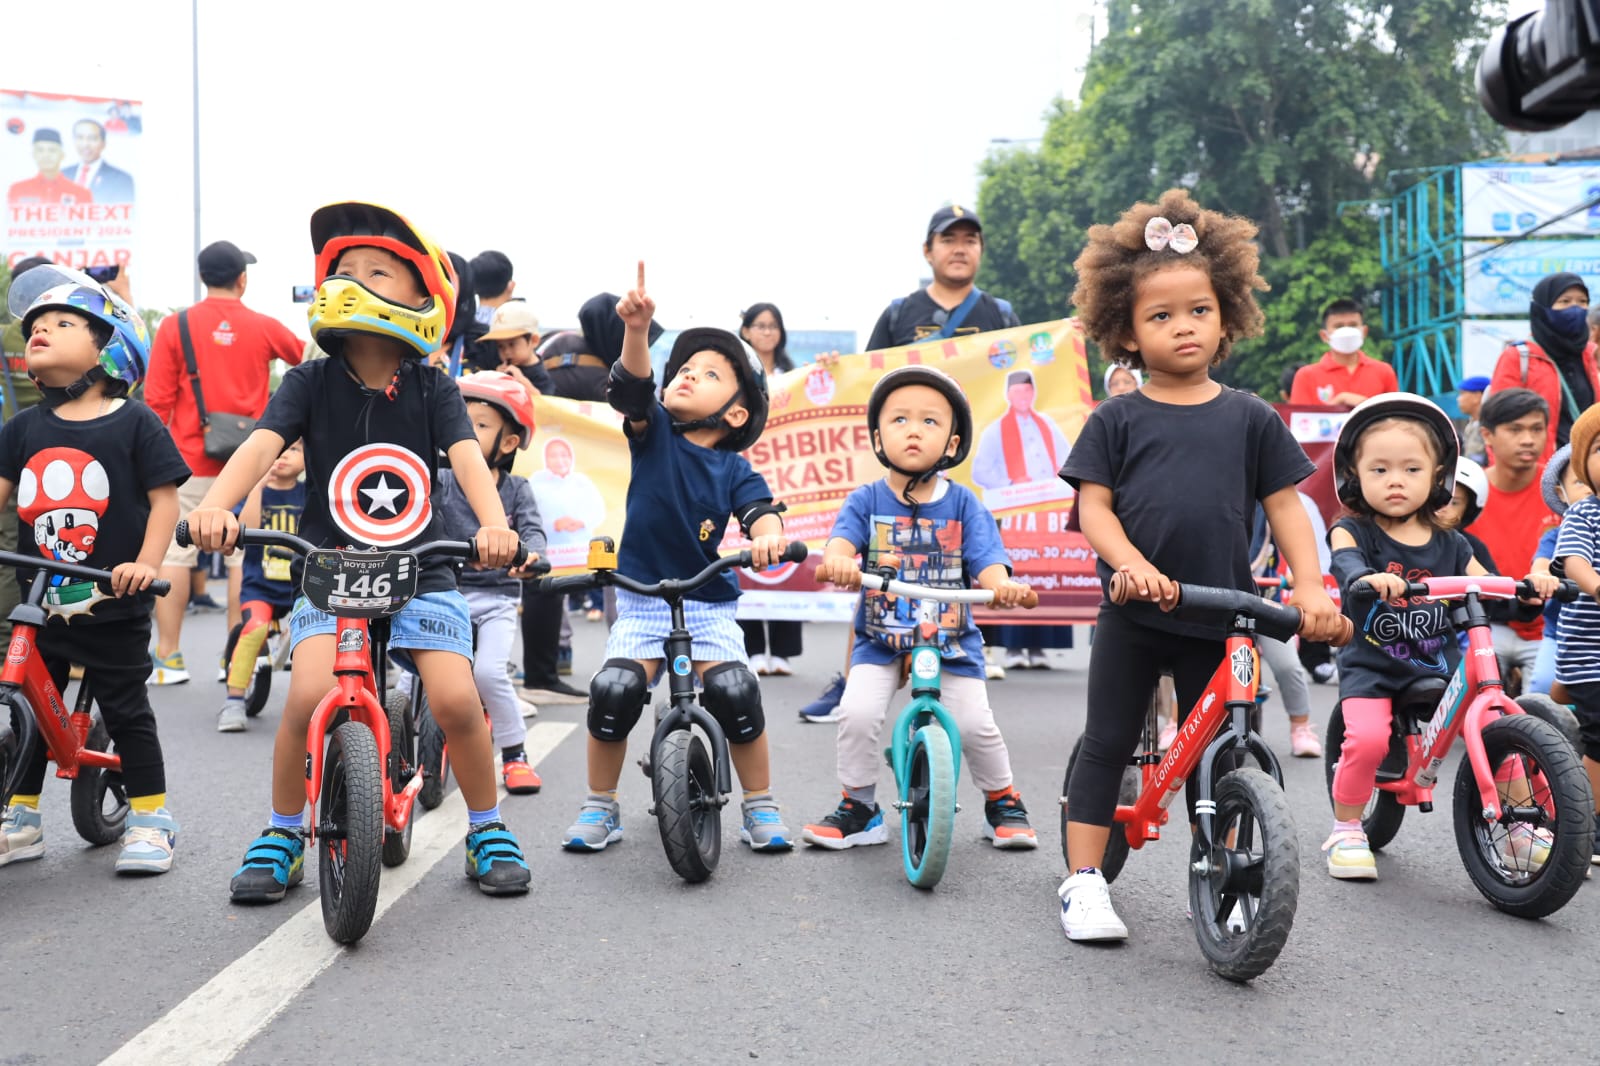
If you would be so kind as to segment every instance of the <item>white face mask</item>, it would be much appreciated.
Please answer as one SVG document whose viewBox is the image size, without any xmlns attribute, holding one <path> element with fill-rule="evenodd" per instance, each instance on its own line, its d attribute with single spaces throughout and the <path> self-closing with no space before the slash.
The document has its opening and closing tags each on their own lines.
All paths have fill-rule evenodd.
<svg viewBox="0 0 1600 1066">
<path fill-rule="evenodd" d="M 1364 339 L 1363 329 L 1359 327 L 1346 326 L 1335 329 L 1329 334 L 1328 343 L 1334 351 L 1344 354 L 1354 353 L 1361 349 Z"/>
</svg>

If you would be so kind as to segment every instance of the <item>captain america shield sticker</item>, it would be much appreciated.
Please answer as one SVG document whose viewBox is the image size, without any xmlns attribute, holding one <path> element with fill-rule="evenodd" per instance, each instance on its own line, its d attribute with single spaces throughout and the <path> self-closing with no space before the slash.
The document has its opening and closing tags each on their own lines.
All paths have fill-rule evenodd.
<svg viewBox="0 0 1600 1066">
<path fill-rule="evenodd" d="M 398 546 L 414 540 L 427 528 L 431 518 L 428 466 L 415 453 L 396 444 L 378 443 L 363 446 L 342 459 L 331 474 L 329 508 L 336 525 L 356 543 L 378 547 Z"/>
</svg>

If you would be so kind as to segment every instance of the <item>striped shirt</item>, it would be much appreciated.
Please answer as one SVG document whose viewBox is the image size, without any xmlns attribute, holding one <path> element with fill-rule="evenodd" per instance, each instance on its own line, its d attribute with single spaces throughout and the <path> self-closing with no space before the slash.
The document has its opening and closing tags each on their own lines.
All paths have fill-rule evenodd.
<svg viewBox="0 0 1600 1066">
<path fill-rule="evenodd" d="M 1564 684 L 1600 682 L 1600 603 L 1586 595 L 1562 606 L 1559 621 L 1556 678 Z M 1568 558 L 1577 557 L 1600 569 L 1600 497 L 1588 497 L 1571 507 L 1563 518 L 1554 557 L 1563 564 Z"/>
</svg>

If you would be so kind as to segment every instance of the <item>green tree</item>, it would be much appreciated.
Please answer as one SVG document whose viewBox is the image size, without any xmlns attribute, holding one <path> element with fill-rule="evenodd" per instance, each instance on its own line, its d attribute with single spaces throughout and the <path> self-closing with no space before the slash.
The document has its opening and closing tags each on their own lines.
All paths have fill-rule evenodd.
<svg viewBox="0 0 1600 1066">
<path fill-rule="evenodd" d="M 1485 0 L 1350 0 L 1340 5 L 1293 0 L 1111 0 L 1108 10 L 1111 32 L 1090 58 L 1079 105 L 1053 104 L 1045 137 L 1037 150 L 1005 150 L 984 161 L 979 203 L 988 239 L 983 284 L 1014 301 L 1025 320 L 1060 316 L 1075 281 L 1071 267 L 1091 223 L 1112 221 L 1135 200 L 1152 199 L 1175 184 L 1187 187 L 1207 206 L 1252 218 L 1260 225 L 1265 274 L 1275 287 L 1263 300 L 1270 324 L 1267 338 L 1241 347 L 1227 371 L 1238 382 L 1274 395 L 1281 366 L 1315 345 L 1315 310 L 1336 295 L 1370 299 L 1382 280 L 1371 222 L 1340 216 L 1341 203 L 1387 197 L 1394 172 L 1492 155 L 1503 142 L 1473 96 L 1474 43 L 1487 37 L 1486 16 L 1499 8 Z"/>
</svg>

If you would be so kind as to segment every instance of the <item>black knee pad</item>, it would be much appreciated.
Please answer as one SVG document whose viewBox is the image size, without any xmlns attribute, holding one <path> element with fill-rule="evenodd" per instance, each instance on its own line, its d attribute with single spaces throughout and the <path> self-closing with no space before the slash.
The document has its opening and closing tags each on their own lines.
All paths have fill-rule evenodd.
<svg viewBox="0 0 1600 1066">
<path fill-rule="evenodd" d="M 625 740 L 640 717 L 648 691 L 648 680 L 642 667 L 634 660 L 614 658 L 606 661 L 591 680 L 589 708 L 587 722 L 591 735 L 597 739 L 611 742 Z"/>
<path fill-rule="evenodd" d="M 701 703 L 722 727 L 730 744 L 751 743 L 764 732 L 765 723 L 758 680 L 747 666 L 739 662 L 726 662 L 707 670 L 701 679 L 703 688 Z"/>
</svg>

